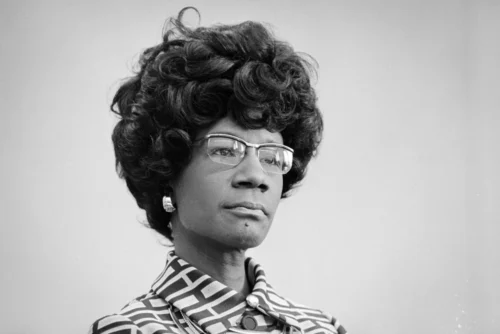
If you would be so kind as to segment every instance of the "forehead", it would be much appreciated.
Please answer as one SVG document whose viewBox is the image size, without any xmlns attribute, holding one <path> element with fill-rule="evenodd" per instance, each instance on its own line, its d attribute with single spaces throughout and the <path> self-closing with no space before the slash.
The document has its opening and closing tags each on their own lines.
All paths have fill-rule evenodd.
<svg viewBox="0 0 500 334">
<path fill-rule="evenodd" d="M 200 133 L 200 137 L 210 134 L 219 133 L 229 134 L 240 138 L 248 142 L 257 144 L 268 143 L 274 143 L 283 144 L 283 140 L 282 135 L 278 132 L 271 132 L 264 128 L 256 129 L 248 129 L 243 127 L 238 124 L 230 117 L 225 117 L 218 121 L 213 126 L 206 130 Z"/>
</svg>

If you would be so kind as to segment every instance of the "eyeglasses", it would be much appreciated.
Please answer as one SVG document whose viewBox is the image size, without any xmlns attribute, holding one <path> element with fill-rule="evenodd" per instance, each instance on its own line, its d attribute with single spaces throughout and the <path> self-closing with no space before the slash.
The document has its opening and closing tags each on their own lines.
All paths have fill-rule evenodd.
<svg viewBox="0 0 500 334">
<path fill-rule="evenodd" d="M 252 147 L 256 149 L 256 153 L 262 167 L 266 172 L 278 174 L 285 174 L 291 169 L 293 161 L 293 154 L 294 150 L 284 145 L 273 143 L 255 144 L 249 143 L 238 137 L 226 134 L 210 134 L 195 141 L 207 140 L 207 153 L 211 160 L 218 163 L 234 166 L 238 165 L 244 158 L 248 147 Z"/>
</svg>

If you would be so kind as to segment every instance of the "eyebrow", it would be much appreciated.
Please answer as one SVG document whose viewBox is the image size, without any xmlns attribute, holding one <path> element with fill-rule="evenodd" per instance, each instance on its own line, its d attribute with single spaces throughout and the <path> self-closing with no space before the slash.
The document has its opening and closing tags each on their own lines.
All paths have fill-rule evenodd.
<svg viewBox="0 0 500 334">
<path fill-rule="evenodd" d="M 249 141 L 243 138 L 242 138 L 238 135 L 237 134 L 230 131 L 214 131 L 216 132 L 206 134 L 208 135 L 221 134 L 225 134 L 233 136 L 248 142 Z M 275 140 L 268 137 L 266 137 L 262 143 L 259 144 L 265 144 L 269 143 L 283 145 L 283 144 Z M 255 144 L 257 144 L 256 142 Z"/>
</svg>

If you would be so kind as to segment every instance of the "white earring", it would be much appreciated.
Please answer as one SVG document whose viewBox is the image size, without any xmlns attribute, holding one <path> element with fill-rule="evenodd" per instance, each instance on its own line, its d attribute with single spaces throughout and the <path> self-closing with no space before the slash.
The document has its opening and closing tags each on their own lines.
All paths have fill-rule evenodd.
<svg viewBox="0 0 500 334">
<path fill-rule="evenodd" d="M 164 196 L 162 199 L 163 207 L 166 212 L 170 213 L 176 210 L 173 204 L 172 203 L 171 197 L 167 196 Z"/>
</svg>

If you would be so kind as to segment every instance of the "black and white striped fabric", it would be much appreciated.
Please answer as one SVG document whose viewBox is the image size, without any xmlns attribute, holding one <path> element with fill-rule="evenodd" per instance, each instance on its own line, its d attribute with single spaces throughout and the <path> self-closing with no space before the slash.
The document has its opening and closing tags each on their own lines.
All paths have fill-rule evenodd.
<svg viewBox="0 0 500 334">
<path fill-rule="evenodd" d="M 265 274 L 261 267 L 251 258 L 246 258 L 246 265 L 249 282 L 253 285 L 252 295 L 257 304 L 247 302 L 248 298 L 203 273 L 179 257 L 173 251 L 168 254 L 165 268 L 153 284 L 150 291 L 128 303 L 119 313 L 106 316 L 94 322 L 90 330 L 90 334 L 183 334 L 177 326 L 182 326 L 187 333 L 194 334 L 193 331 L 215 334 L 227 333 L 230 328 L 242 328 L 242 318 L 251 316 L 257 326 L 252 330 L 276 334 L 287 332 L 301 332 L 307 334 L 348 334 L 335 318 L 321 311 L 295 303 L 278 295 L 272 287 L 267 283 Z"/>
</svg>

